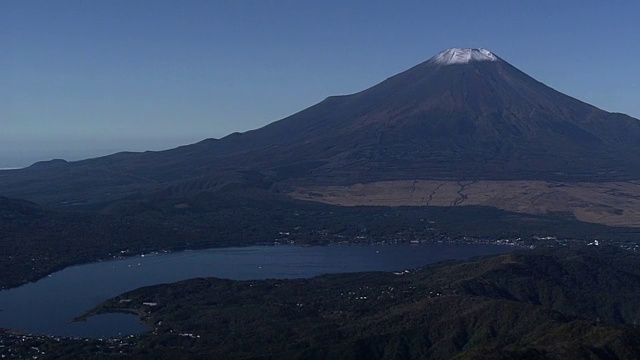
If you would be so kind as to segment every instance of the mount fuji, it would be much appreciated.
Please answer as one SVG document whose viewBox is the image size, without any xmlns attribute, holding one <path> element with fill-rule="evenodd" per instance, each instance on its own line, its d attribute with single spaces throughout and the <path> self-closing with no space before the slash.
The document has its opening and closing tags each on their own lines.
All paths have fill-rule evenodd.
<svg viewBox="0 0 640 360">
<path fill-rule="evenodd" d="M 22 170 L 0 171 L 0 195 L 19 197 L 53 206 L 94 203 L 106 204 L 123 199 L 139 198 L 155 194 L 182 196 L 202 191 L 215 192 L 238 186 L 257 186 L 300 199 L 326 202 L 339 205 L 397 205 L 432 206 L 484 205 L 529 213 L 569 212 L 581 220 L 617 225 L 640 226 L 640 135 L 640 121 L 627 115 L 607 112 L 557 91 L 532 78 L 489 50 L 454 48 L 442 51 L 428 60 L 356 94 L 330 97 L 315 105 L 259 129 L 159 152 L 123 153 L 75 162 L 55 161 L 38 163 Z"/>
</svg>

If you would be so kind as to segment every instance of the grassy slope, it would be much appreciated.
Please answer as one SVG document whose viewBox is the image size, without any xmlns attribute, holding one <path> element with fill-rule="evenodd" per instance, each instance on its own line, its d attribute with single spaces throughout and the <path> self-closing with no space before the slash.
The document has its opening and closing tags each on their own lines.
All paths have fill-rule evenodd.
<svg viewBox="0 0 640 360">
<path fill-rule="evenodd" d="M 488 180 L 470 181 L 405 180 L 403 181 L 386 181 L 346 186 L 320 186 L 296 189 L 289 194 L 295 198 L 345 206 L 462 206 L 475 205 L 490 206 L 509 211 L 528 214 L 567 213 L 582 221 L 614 226 L 640 227 L 640 185 L 636 182 L 601 182 L 597 183 L 581 182 L 568 183 L 524 180 L 510 181 L 494 181 Z"/>
</svg>

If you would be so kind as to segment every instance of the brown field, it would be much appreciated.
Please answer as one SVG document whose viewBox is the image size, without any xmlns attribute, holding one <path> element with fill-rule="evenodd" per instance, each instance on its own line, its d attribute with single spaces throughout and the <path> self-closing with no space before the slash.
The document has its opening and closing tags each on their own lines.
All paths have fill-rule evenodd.
<svg viewBox="0 0 640 360">
<path fill-rule="evenodd" d="M 640 227 L 640 181 L 596 183 L 563 183 L 539 181 L 458 181 L 416 180 L 404 180 L 402 181 L 387 181 L 347 186 L 327 186 L 296 188 L 289 195 L 295 198 L 344 206 L 454 206 L 485 205 L 519 213 L 542 214 L 557 212 L 571 213 L 581 221 L 617 226 Z"/>
</svg>

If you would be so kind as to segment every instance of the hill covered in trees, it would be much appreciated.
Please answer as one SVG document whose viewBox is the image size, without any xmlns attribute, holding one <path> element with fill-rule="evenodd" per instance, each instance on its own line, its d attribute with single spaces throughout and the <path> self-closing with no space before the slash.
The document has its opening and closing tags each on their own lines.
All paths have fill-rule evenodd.
<svg viewBox="0 0 640 360">
<path fill-rule="evenodd" d="M 629 359 L 640 357 L 640 328 L 636 325 L 640 315 L 640 255 L 611 247 L 587 246 L 583 247 L 526 251 L 464 261 L 450 261 L 404 272 L 327 275 L 309 279 L 248 281 L 236 281 L 208 278 L 142 288 L 111 299 L 88 314 L 121 311 L 138 314 L 151 329 L 149 333 L 122 340 L 127 346 L 116 346 L 106 341 L 91 340 L 90 350 L 84 340 L 56 342 L 34 339 L 51 354 L 64 354 L 73 349 L 74 356 L 85 354 L 98 358 L 127 357 L 152 359 L 208 358 L 251 359 L 277 359 L 290 358 L 323 359 Z"/>
</svg>

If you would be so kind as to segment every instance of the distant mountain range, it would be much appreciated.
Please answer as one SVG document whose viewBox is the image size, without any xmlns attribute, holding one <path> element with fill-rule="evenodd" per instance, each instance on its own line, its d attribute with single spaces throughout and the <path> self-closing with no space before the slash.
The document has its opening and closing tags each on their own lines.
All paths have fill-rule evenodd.
<svg viewBox="0 0 640 360">
<path fill-rule="evenodd" d="M 219 191 L 238 186 L 265 188 L 306 200 L 321 201 L 339 205 L 404 205 L 423 206 L 484 205 L 533 214 L 560 212 L 571 214 L 580 220 L 621 226 L 640 226 L 640 184 L 633 181 L 640 178 L 640 121 L 627 115 L 607 112 L 558 92 L 528 76 L 488 50 L 454 48 L 443 51 L 427 61 L 361 92 L 350 95 L 331 97 L 309 108 L 259 129 L 159 152 L 123 153 L 75 162 L 59 160 L 37 163 L 25 169 L 0 172 L 0 194 L 22 198 L 57 207 L 94 205 L 155 196 L 185 196 L 203 191 Z M 420 195 L 405 192 L 407 184 L 426 183 Z M 521 188 L 525 189 L 503 197 L 504 189 Z M 354 193 L 353 186 L 359 186 L 360 192 Z M 482 180 L 480 188 L 473 186 Z"/>
</svg>

